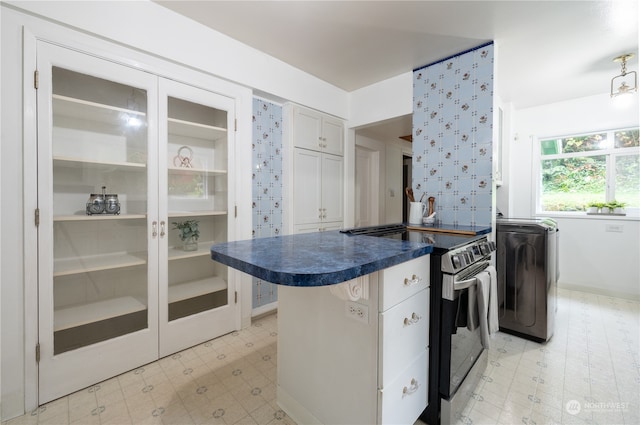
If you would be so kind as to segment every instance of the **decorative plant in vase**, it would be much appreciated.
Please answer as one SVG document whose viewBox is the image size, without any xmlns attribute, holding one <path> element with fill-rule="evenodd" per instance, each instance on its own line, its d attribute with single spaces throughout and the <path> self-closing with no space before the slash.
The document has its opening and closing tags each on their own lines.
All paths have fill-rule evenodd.
<svg viewBox="0 0 640 425">
<path fill-rule="evenodd" d="M 174 225 L 173 229 L 179 230 L 179 237 L 183 244 L 183 249 L 186 251 L 196 251 L 198 246 L 197 245 L 197 240 L 199 239 L 199 235 L 198 220 L 187 220 L 180 222 L 171 222 Z"/>
<path fill-rule="evenodd" d="M 616 214 L 620 214 L 624 215 L 626 213 L 625 212 L 624 208 L 626 204 L 623 202 L 619 202 L 615 200 L 613 200 L 607 204 L 611 213 Z"/>
<path fill-rule="evenodd" d="M 594 202 L 589 202 L 586 206 L 587 213 L 594 214 L 600 213 L 599 212 L 600 208 L 605 204 L 601 202 L 592 201 Z"/>
</svg>

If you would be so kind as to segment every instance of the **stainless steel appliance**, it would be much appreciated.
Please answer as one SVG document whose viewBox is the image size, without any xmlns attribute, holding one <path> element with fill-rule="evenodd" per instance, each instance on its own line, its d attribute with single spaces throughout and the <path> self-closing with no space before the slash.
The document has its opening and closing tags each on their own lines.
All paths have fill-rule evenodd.
<svg viewBox="0 0 640 425">
<path fill-rule="evenodd" d="M 477 296 L 477 275 L 486 269 L 491 263 L 491 254 L 496 248 L 495 244 L 484 236 L 470 241 L 443 254 L 441 258 L 442 288 L 440 335 L 440 376 L 439 389 L 441 402 L 440 422 L 444 424 L 454 423 L 460 420 L 463 409 L 470 399 L 488 364 L 488 349 L 482 343 Z"/>
<path fill-rule="evenodd" d="M 455 423 L 487 365 L 487 350 L 482 347 L 479 326 L 469 325 L 469 321 L 477 323 L 477 309 L 473 314 L 473 307 L 476 301 L 475 284 L 475 276 L 489 264 L 491 254 L 496 248 L 495 243 L 488 240 L 487 235 L 468 235 L 424 232 L 407 230 L 404 224 L 395 224 L 345 230 L 344 233 L 426 242 L 433 245 L 430 266 L 431 291 L 430 296 L 429 378 L 428 404 L 420 419 L 430 425 Z"/>
<path fill-rule="evenodd" d="M 499 317 L 500 330 L 536 341 L 546 341 L 553 336 L 557 302 L 557 282 L 559 274 L 558 259 L 558 250 L 559 230 L 556 222 L 550 219 L 534 219 L 501 218 L 497 219 L 497 262 Z"/>
</svg>

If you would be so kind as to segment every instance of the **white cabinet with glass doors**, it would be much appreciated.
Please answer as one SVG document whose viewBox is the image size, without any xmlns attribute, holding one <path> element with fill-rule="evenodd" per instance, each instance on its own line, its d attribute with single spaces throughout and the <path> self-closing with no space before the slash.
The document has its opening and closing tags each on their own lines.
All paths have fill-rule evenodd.
<svg viewBox="0 0 640 425">
<path fill-rule="evenodd" d="M 235 310 L 228 269 L 210 260 L 209 246 L 232 237 L 229 209 L 234 202 L 232 188 L 233 141 L 234 99 L 156 76 L 149 73 L 39 41 L 37 48 L 39 87 L 37 91 L 38 127 L 38 225 L 39 403 L 43 403 L 235 329 Z M 185 223 L 198 226 L 196 246 L 180 239 Z"/>
<path fill-rule="evenodd" d="M 233 174 L 228 171 L 233 161 L 233 146 L 230 142 L 233 135 L 234 100 L 163 78 L 160 82 L 160 163 L 166 178 L 161 179 L 160 214 L 167 224 L 167 237 L 161 245 L 160 278 L 160 357 L 234 330 L 233 295 L 228 286 L 228 268 L 210 259 L 210 245 L 229 240 L 230 218 L 228 212 L 233 200 L 229 187 L 233 187 Z M 194 246 L 189 246 L 189 239 L 181 229 L 196 224 L 199 237 Z"/>
</svg>

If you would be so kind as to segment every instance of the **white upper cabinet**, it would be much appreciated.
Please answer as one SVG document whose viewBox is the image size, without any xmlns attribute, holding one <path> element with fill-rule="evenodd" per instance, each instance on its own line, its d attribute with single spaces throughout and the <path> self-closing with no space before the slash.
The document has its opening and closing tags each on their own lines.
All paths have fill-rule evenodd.
<svg viewBox="0 0 640 425">
<path fill-rule="evenodd" d="M 294 121 L 293 140 L 294 146 L 298 147 L 342 156 L 344 153 L 344 124 L 342 120 L 305 108 L 298 106 L 294 106 Z"/>
<path fill-rule="evenodd" d="M 285 108 L 284 135 L 285 144 L 289 146 L 284 164 L 291 177 L 285 180 L 285 201 L 290 232 L 297 233 L 334 230 L 342 229 L 344 221 L 344 188 L 345 184 L 344 173 L 344 121 L 297 105 L 287 104 Z"/>
</svg>

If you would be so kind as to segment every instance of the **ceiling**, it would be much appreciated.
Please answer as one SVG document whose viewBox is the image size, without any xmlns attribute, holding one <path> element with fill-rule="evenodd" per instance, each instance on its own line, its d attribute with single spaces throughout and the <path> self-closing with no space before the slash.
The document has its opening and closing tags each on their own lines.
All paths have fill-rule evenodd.
<svg viewBox="0 0 640 425">
<path fill-rule="evenodd" d="M 608 92 L 611 78 L 619 73 L 621 67 L 611 59 L 624 53 L 635 52 L 636 56 L 628 62 L 628 70 L 638 70 L 638 4 L 637 0 L 589 1 L 188 1 L 170 1 L 158 0 L 159 4 L 203 24 L 349 92 L 406 72 L 492 40 L 496 41 L 496 87 L 501 100 L 520 108 Z M 397 136 L 411 133 L 410 119 L 385 122 L 382 128 L 369 131 L 390 131 Z"/>
</svg>

